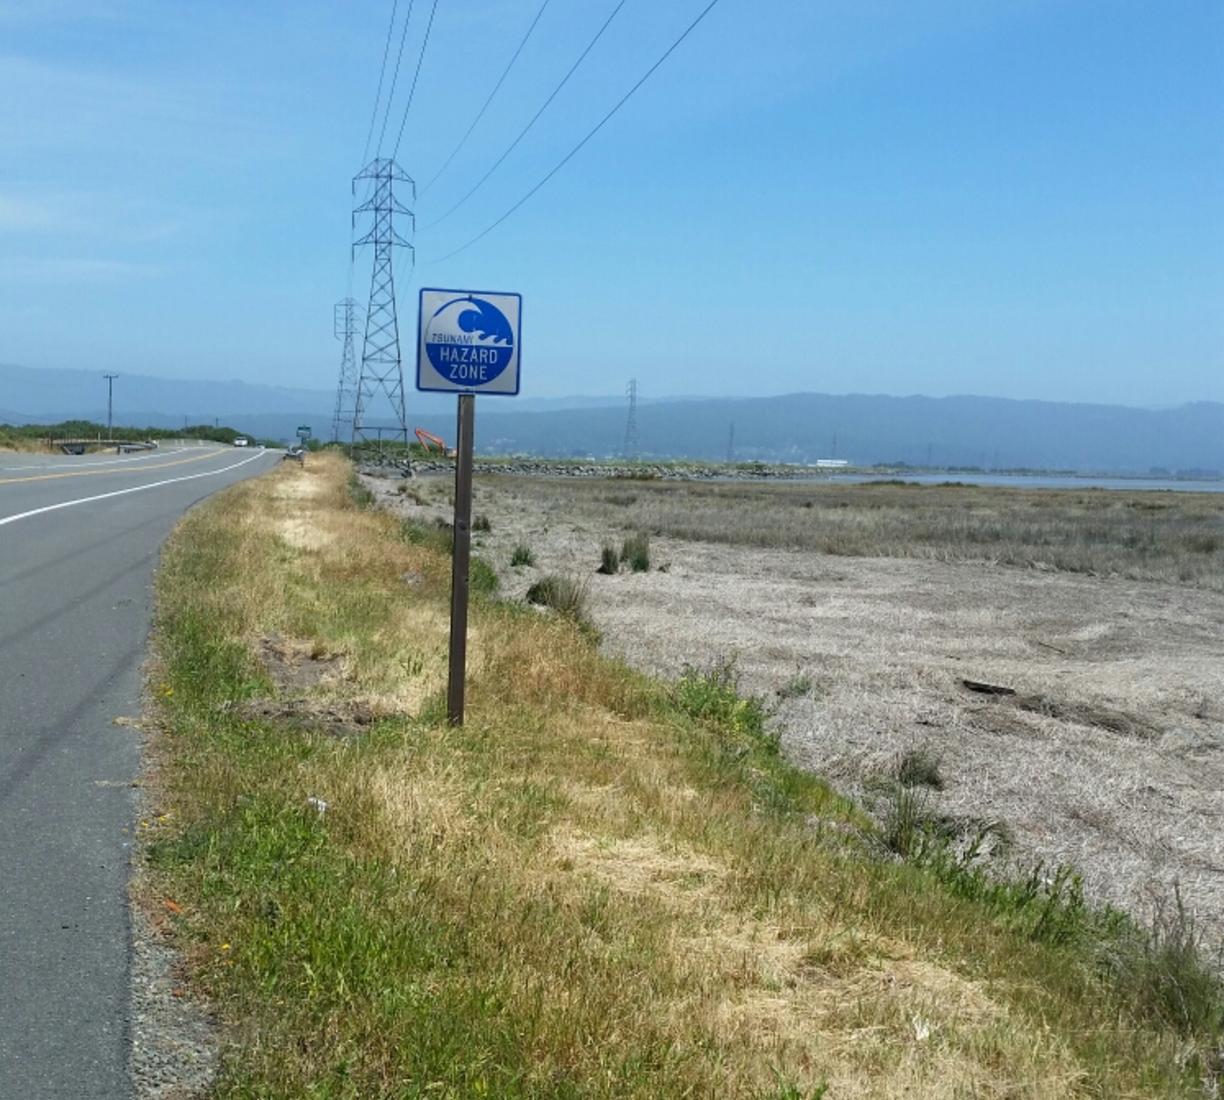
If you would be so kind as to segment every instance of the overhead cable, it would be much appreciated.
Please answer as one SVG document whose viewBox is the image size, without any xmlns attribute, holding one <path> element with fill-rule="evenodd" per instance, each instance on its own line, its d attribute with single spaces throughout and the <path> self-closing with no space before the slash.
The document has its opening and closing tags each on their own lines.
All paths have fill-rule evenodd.
<svg viewBox="0 0 1224 1100">
<path fill-rule="evenodd" d="M 418 58 L 413 80 L 400 125 L 392 156 L 392 160 L 397 155 L 413 100 L 423 61 L 428 44 L 437 6 L 439 0 L 433 0 L 429 17 Z"/>
<path fill-rule="evenodd" d="M 393 0 L 390 19 L 388 25 L 376 95 L 361 161 L 363 166 L 367 163 L 371 139 L 381 97 L 389 48 L 394 26 L 398 0 Z"/>
<path fill-rule="evenodd" d="M 549 172 L 500 217 L 481 232 L 458 248 L 447 254 L 427 261 L 432 264 L 443 262 L 464 251 L 481 240 L 496 229 L 526 203 L 566 165 L 604 126 L 669 57 L 702 21 L 720 0 L 711 0 L 704 9 L 658 59 L 612 108 Z"/>
<path fill-rule="evenodd" d="M 464 134 L 438 170 L 420 191 L 420 197 L 424 195 L 449 166 L 465 144 L 493 101 L 534 31 L 550 1 L 543 0 L 536 14 L 500 76 Z"/>
<path fill-rule="evenodd" d="M 383 146 L 390 112 L 394 98 L 406 37 L 410 26 L 414 0 L 409 0 L 408 9 L 401 33 L 391 87 L 386 102 L 377 151 L 381 153 Z"/>
<path fill-rule="evenodd" d="M 443 214 L 423 228 L 428 230 L 439 224 L 461 207 L 490 177 L 513 151 L 526 135 L 564 87 L 597 43 L 627 0 L 619 0 L 607 18 L 571 67 L 534 115 L 520 131 L 508 147 L 469 191 L 465 194 Z"/>
</svg>

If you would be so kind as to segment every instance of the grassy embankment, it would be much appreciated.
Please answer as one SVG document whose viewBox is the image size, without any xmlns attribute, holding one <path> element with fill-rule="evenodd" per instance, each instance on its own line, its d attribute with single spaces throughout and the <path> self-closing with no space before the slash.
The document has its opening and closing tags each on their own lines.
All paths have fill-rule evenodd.
<svg viewBox="0 0 1224 1100">
<path fill-rule="evenodd" d="M 852 485 L 673 482 L 570 482 L 563 479 L 507 479 L 498 482 L 507 492 L 531 495 L 552 509 L 604 521 L 613 526 L 680 538 L 752 546 L 804 549 L 836 555 L 923 558 L 954 561 L 981 560 L 1007 565 L 1191 584 L 1224 591 L 1224 493 L 1082 490 L 1042 490 L 887 482 Z"/>
<path fill-rule="evenodd" d="M 1197 1095 L 1214 1040 L 1200 1015 L 1179 1012 L 1175 993 L 1115 965 L 1127 931 L 1048 890 L 990 890 L 972 877 L 884 860 L 856 809 L 780 759 L 754 702 L 736 699 L 722 679 L 692 675 L 673 688 L 648 681 L 599 656 L 585 631 L 566 619 L 479 599 L 473 608 L 468 725 L 450 730 L 442 712 L 448 564 L 433 533 L 414 532 L 355 502 L 340 458 L 322 456 L 232 489 L 190 514 L 168 546 L 159 580 L 158 660 L 152 684 L 160 713 L 145 895 L 168 912 L 194 981 L 216 1004 L 227 1043 L 217 1095 L 227 1097 L 887 1097 L 1145 1097 Z"/>
</svg>

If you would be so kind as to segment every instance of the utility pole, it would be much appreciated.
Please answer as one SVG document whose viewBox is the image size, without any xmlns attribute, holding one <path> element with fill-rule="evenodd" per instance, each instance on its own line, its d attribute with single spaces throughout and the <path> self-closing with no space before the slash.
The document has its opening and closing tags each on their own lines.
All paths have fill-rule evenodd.
<svg viewBox="0 0 1224 1100">
<path fill-rule="evenodd" d="M 369 198 L 353 210 L 353 225 L 359 214 L 371 214 L 372 222 L 369 231 L 353 243 L 353 250 L 366 245 L 374 246 L 369 299 L 366 315 L 362 357 L 355 397 L 351 440 L 355 445 L 368 442 L 371 434 L 379 435 L 370 423 L 372 405 L 380 394 L 387 400 L 406 450 L 408 432 L 394 280 L 394 249 L 414 247 L 394 228 L 395 215 L 405 216 L 414 227 L 413 213 L 394 196 L 396 184 L 406 185 L 415 201 L 415 183 L 393 160 L 375 157 L 353 180 L 353 192 L 355 196 L 359 181 L 369 181 L 372 187 Z"/>
<path fill-rule="evenodd" d="M 112 437 L 113 433 L 113 381 L 120 375 L 111 373 L 104 373 L 103 377 L 108 381 L 108 415 L 107 419 L 108 439 Z"/>
<path fill-rule="evenodd" d="M 342 434 L 351 439 L 355 414 L 357 391 L 359 382 L 354 349 L 354 339 L 356 328 L 357 301 L 349 296 L 334 306 L 333 329 L 335 338 L 343 341 L 343 346 L 332 431 L 332 442 L 339 442 Z M 348 432 L 342 431 L 347 426 Z"/>
<path fill-rule="evenodd" d="M 627 392 L 629 403 L 623 446 L 623 457 L 627 459 L 634 459 L 638 456 L 639 448 L 639 443 L 637 421 L 637 380 L 634 378 L 629 381 Z"/>
</svg>

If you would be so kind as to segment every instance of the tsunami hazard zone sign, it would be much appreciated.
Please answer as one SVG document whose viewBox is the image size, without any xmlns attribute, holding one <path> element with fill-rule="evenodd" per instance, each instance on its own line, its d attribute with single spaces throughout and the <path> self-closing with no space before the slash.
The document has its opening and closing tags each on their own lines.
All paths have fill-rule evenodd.
<svg viewBox="0 0 1224 1100">
<path fill-rule="evenodd" d="M 514 293 L 453 290 L 421 288 L 418 325 L 417 390 L 431 392 L 448 392 L 515 396 L 519 391 L 521 295 Z"/>
</svg>

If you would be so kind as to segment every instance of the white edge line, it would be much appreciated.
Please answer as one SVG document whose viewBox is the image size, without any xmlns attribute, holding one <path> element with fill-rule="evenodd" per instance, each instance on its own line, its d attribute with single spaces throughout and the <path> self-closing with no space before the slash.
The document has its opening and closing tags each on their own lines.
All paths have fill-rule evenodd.
<svg viewBox="0 0 1224 1100">
<path fill-rule="evenodd" d="M 74 506 L 98 501 L 156 488 L 180 482 L 218 475 L 232 470 L 263 457 L 268 453 L 265 449 L 260 449 L 259 452 L 238 462 L 219 469 L 181 476 L 110 492 L 58 503 L 0 518 L 0 527 L 31 517 Z"/>
</svg>

